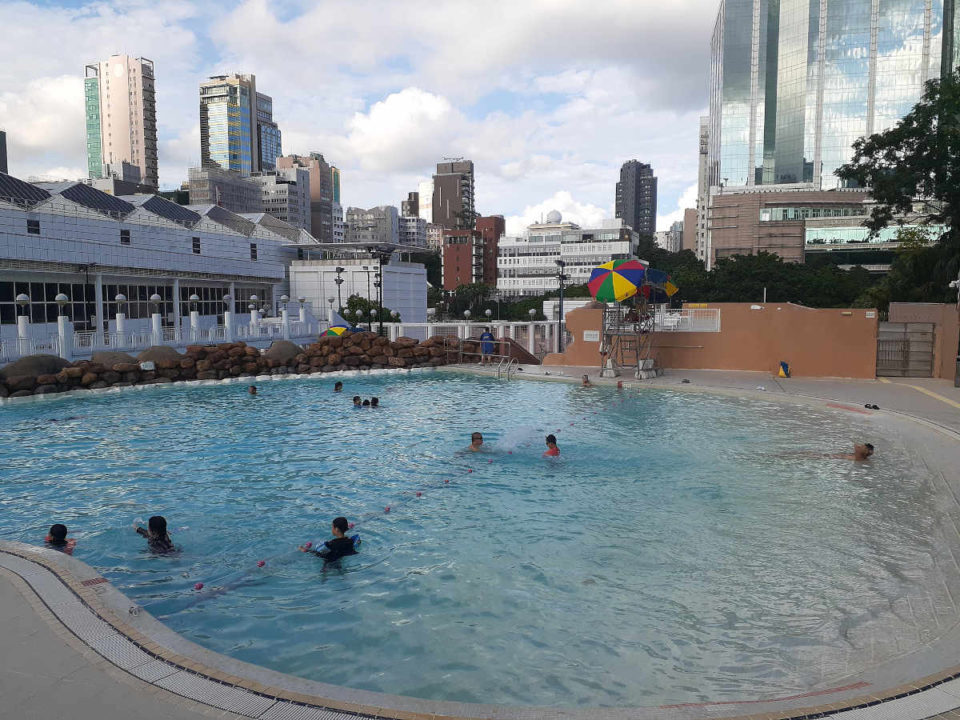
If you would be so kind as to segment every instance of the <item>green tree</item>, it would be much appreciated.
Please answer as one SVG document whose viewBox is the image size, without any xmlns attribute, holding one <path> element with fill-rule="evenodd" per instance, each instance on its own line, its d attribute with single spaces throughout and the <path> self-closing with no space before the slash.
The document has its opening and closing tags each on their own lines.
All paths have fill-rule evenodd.
<svg viewBox="0 0 960 720">
<path fill-rule="evenodd" d="M 358 325 L 365 324 L 369 322 L 377 323 L 382 322 L 392 322 L 393 320 L 390 308 L 380 308 L 377 303 L 359 295 L 354 294 L 349 297 L 345 305 L 343 315 L 346 320 Z M 357 314 L 358 310 L 362 320 L 357 320 Z M 374 315 L 369 314 L 372 309 L 374 311 Z"/>
<path fill-rule="evenodd" d="M 415 253 L 410 255 L 410 262 L 421 263 L 425 266 L 427 274 L 427 282 L 435 288 L 442 288 L 442 260 L 439 252 L 432 252 Z"/>
</svg>

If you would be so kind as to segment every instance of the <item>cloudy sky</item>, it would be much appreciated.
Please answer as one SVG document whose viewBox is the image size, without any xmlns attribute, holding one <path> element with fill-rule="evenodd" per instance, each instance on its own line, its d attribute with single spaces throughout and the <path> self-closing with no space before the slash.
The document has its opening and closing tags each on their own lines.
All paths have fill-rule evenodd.
<svg viewBox="0 0 960 720">
<path fill-rule="evenodd" d="M 285 153 L 318 151 L 343 170 L 343 205 L 399 204 L 444 156 L 464 156 L 475 162 L 478 212 L 506 215 L 512 232 L 554 208 L 568 219 L 588 224 L 612 215 L 620 164 L 632 158 L 651 163 L 659 179 L 659 229 L 664 229 L 695 201 L 698 117 L 706 112 L 709 40 L 718 2 L 714 0 L 297 0 L 126 0 L 119 2 L 0 0 L 0 128 L 7 131 L 11 173 L 21 177 L 74 178 L 86 175 L 82 66 L 118 52 L 150 58 L 156 65 L 161 187 L 171 188 L 186 179 L 186 168 L 199 162 L 198 84 L 208 76 L 232 72 L 255 73 L 259 91 L 272 95 Z"/>
</svg>

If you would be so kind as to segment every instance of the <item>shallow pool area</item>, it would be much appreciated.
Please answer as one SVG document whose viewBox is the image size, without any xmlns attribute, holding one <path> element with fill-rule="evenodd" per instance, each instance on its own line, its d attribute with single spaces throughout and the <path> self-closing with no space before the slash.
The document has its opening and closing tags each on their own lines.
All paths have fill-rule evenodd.
<svg viewBox="0 0 960 720">
<path fill-rule="evenodd" d="M 434 699 L 565 706 L 629 706 L 782 695 L 809 688 L 824 679 L 823 658 L 841 656 L 864 665 L 885 659 L 876 651 L 854 652 L 889 622 L 891 607 L 930 581 L 937 494 L 924 463 L 874 417 L 756 399 L 659 391 L 630 392 L 534 382 L 506 383 L 464 375 L 434 374 L 349 377 L 343 394 L 333 394 L 331 379 L 264 384 L 254 399 L 243 384 L 92 396 L 2 409 L 0 537 L 38 543 L 52 521 L 65 522 L 79 541 L 76 553 L 172 628 L 204 646 L 253 663 L 328 683 Z M 295 550 L 298 543 L 329 537 L 329 521 L 341 513 L 353 520 L 363 540 L 361 553 L 332 568 Z M 154 513 L 165 514 L 180 554 L 152 556 L 130 526 Z M 879 458 L 863 465 L 829 458 L 862 438 L 875 442 Z M 556 433 L 562 452 L 560 459 L 541 458 L 545 433 Z M 351 395 L 380 396 L 380 410 L 352 410 Z M 474 429 L 485 433 L 485 453 L 462 453 Z"/>
</svg>

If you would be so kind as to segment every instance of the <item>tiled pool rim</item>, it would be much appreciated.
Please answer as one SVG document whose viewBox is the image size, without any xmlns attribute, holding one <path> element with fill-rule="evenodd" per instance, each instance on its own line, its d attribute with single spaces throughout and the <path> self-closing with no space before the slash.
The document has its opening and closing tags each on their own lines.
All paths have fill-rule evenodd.
<svg viewBox="0 0 960 720">
<path fill-rule="evenodd" d="M 919 653 L 891 660 L 872 670 L 837 687 L 771 700 L 687 704 L 638 708 L 599 708 L 515 707 L 425 700 L 334 686 L 276 672 L 215 653 L 190 642 L 153 618 L 82 561 L 52 550 L 14 542 L 0 541 L 0 570 L 19 578 L 18 588 L 51 625 L 64 627 L 74 639 L 131 677 L 197 703 L 244 716 L 269 720 L 337 720 L 360 717 L 422 720 L 441 718 L 495 718 L 499 720 L 527 720 L 607 718 L 614 720 L 693 720 L 701 718 L 751 720 L 794 720 L 830 717 L 839 720 L 919 720 L 960 707 L 960 666 L 944 661 L 945 668 L 908 682 L 884 683 L 882 679 L 910 677 Z M 774 396 L 754 392 L 685 385 L 679 389 L 720 394 L 761 397 L 795 404 L 828 405 L 834 408 L 860 411 L 854 406 L 839 405 L 830 399 L 805 396 Z M 893 412 L 901 421 L 921 424 L 950 443 L 954 453 L 960 445 L 960 434 L 917 416 Z M 935 642 L 941 645 L 939 656 L 954 657 L 948 648 L 960 639 L 960 627 L 956 624 Z M 292 376 L 234 379 L 233 382 L 263 382 Z"/>
</svg>

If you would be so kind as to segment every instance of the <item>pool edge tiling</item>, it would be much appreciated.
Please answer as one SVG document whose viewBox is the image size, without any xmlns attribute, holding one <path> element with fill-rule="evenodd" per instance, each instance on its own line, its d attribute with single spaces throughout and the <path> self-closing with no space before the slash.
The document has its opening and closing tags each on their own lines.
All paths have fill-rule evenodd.
<svg viewBox="0 0 960 720">
<path fill-rule="evenodd" d="M 918 720 L 960 708 L 960 670 L 952 650 L 960 636 L 960 628 L 956 625 L 922 651 L 884 663 L 836 685 L 777 700 L 687 704 L 644 708 L 545 708 L 500 706 L 424 700 L 326 685 L 247 664 L 197 646 L 154 619 L 83 562 L 48 549 L 12 542 L 0 542 L 0 567 L 27 585 L 14 583 L 47 623 L 64 627 L 80 643 L 108 663 L 133 678 L 205 707 L 239 716 L 280 720 L 290 718 L 338 720 L 352 717 L 391 718 L 411 720 L 434 718 L 496 718 L 504 720 L 545 720 L 552 718 L 630 720 L 687 720 L 731 718 L 758 720 L 829 717 L 847 720 L 881 719 Z M 955 457 L 959 434 L 923 419 L 901 414 L 903 421 L 917 421 L 949 440 L 948 457 Z M 802 403 L 834 401 L 789 395 L 782 400 Z M 954 471 L 946 480 L 954 489 L 958 480 Z"/>
</svg>

